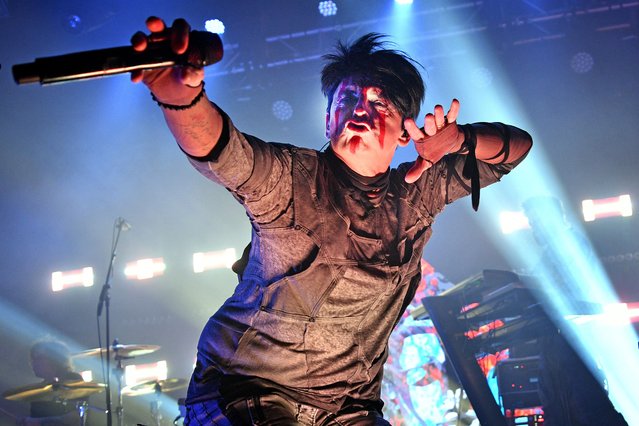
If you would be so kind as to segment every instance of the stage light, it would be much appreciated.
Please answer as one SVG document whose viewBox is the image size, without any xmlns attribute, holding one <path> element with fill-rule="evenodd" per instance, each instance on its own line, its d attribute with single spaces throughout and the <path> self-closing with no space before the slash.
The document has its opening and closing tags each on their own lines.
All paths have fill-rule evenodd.
<svg viewBox="0 0 639 426">
<path fill-rule="evenodd" d="M 132 262 L 127 263 L 124 272 L 127 278 L 141 280 L 148 279 L 162 275 L 166 269 L 166 265 L 163 260 L 163 258 L 148 258 L 146 259 L 142 259 Z"/>
<path fill-rule="evenodd" d="M 579 52 L 574 55 L 571 59 L 570 65 L 574 72 L 581 74 L 587 73 L 593 68 L 594 64 L 594 60 L 591 54 L 584 52 Z"/>
<path fill-rule="evenodd" d="M 88 370 L 80 372 L 80 374 L 85 382 L 91 382 L 93 381 L 93 377 L 92 370 Z"/>
<path fill-rule="evenodd" d="M 159 380 L 166 380 L 168 376 L 167 360 L 163 360 L 154 363 L 127 365 L 125 368 L 125 382 L 126 386 L 134 386 L 148 381 Z"/>
<path fill-rule="evenodd" d="M 218 19 L 210 19 L 205 22 L 205 29 L 209 32 L 217 34 L 224 34 L 225 30 L 225 27 L 222 21 Z"/>
<path fill-rule="evenodd" d="M 598 322 L 607 327 L 612 326 L 626 325 L 639 321 L 639 304 L 635 303 L 620 303 L 610 303 L 604 304 L 599 307 L 598 312 L 591 313 L 583 315 L 565 315 L 565 319 L 569 320 L 578 325 L 582 325 L 594 322 Z"/>
<path fill-rule="evenodd" d="M 395 3 L 403 5 L 409 5 L 413 3 L 413 0 L 395 0 Z"/>
<path fill-rule="evenodd" d="M 66 271 L 57 271 L 52 273 L 52 291 L 56 292 L 75 287 L 91 287 L 94 283 L 93 267 L 86 267 L 81 269 Z"/>
<path fill-rule="evenodd" d="M 237 259 L 235 248 L 230 248 L 225 250 L 193 253 L 193 269 L 195 273 L 200 273 L 207 270 L 216 269 L 230 268 Z"/>
<path fill-rule="evenodd" d="M 529 224 L 528 219 L 524 213 L 520 211 L 504 211 L 499 214 L 499 221 L 502 234 L 510 234 L 517 231 L 530 228 Z"/>
<path fill-rule="evenodd" d="M 330 16 L 336 15 L 337 11 L 337 6 L 335 2 L 331 0 L 328 0 L 324 1 L 320 1 L 318 5 L 318 9 L 321 15 L 325 17 Z"/>
<path fill-rule="evenodd" d="M 283 121 L 287 121 L 292 117 L 293 113 L 293 109 L 291 105 L 286 101 L 282 100 L 278 100 L 273 103 L 272 108 L 272 113 L 278 120 Z"/>
<path fill-rule="evenodd" d="M 489 87 L 493 81 L 493 75 L 491 71 L 487 68 L 483 67 L 476 67 L 472 72 L 470 77 L 472 82 L 476 87 L 483 88 Z"/>
<path fill-rule="evenodd" d="M 84 27 L 82 18 L 76 14 L 69 14 L 64 17 L 62 22 L 65 29 L 70 33 L 77 34 L 82 32 Z"/>
<path fill-rule="evenodd" d="M 619 195 L 621 196 L 602 199 L 587 199 L 582 201 L 582 211 L 585 222 L 590 222 L 600 218 L 611 217 L 627 217 L 632 216 L 632 203 L 629 195 Z"/>
</svg>

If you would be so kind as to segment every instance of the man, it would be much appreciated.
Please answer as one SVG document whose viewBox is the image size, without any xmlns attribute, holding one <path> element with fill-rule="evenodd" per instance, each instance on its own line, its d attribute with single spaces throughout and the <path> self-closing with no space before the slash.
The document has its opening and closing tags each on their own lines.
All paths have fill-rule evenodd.
<svg viewBox="0 0 639 426">
<path fill-rule="evenodd" d="M 186 424 L 387 425 L 381 414 L 380 388 L 389 335 L 411 299 L 420 280 L 420 258 L 435 216 L 446 204 L 471 192 L 471 181 L 461 176 L 468 157 L 467 176 L 474 175 L 482 186 L 495 182 L 522 160 L 532 145 L 530 136 L 519 128 L 498 124 L 456 125 L 459 103 L 454 99 L 447 114 L 439 104 L 426 118 L 423 131 L 414 123 L 424 96 L 423 80 L 412 61 L 400 52 L 385 49 L 379 35 L 368 34 L 350 46 L 339 45 L 322 71 L 322 88 L 328 99 L 325 130 L 331 146 L 324 152 L 265 142 L 253 136 L 240 133 L 220 108 L 204 99 L 203 70 L 187 67 L 133 73 L 132 80 L 148 85 L 181 149 L 204 176 L 226 187 L 246 210 L 253 228 L 249 258 L 236 290 L 206 325 L 198 345 L 198 359 L 188 392 Z M 131 40 L 135 50 L 144 50 L 151 40 L 169 35 L 175 53 L 184 53 L 188 45 L 189 24 L 179 18 L 170 28 L 153 16 L 146 21 L 152 36 L 137 32 Z M 412 138 L 420 156 L 412 166 L 405 164 L 394 170 L 389 167 L 397 146 L 407 146 Z"/>
<path fill-rule="evenodd" d="M 82 381 L 82 376 L 73 370 L 69 351 L 65 344 L 56 340 L 41 340 L 32 345 L 30 351 L 30 362 L 34 375 L 39 378 L 43 379 L 43 384 L 49 384 Z M 78 400 L 66 400 L 62 401 L 52 400 L 35 400 L 30 403 L 30 416 L 18 419 L 17 425 L 34 426 L 46 425 L 59 426 L 70 426 L 82 424 L 77 408 Z"/>
</svg>

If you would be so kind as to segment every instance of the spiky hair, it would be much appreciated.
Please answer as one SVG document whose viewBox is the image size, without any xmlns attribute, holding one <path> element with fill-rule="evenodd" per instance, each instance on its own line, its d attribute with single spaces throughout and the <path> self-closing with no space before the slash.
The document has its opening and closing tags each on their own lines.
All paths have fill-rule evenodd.
<svg viewBox="0 0 639 426">
<path fill-rule="evenodd" d="M 388 43 L 383 40 L 386 36 L 378 33 L 368 33 L 358 39 L 351 45 L 340 42 L 336 45 L 335 52 L 323 56 L 325 63 L 321 75 L 322 92 L 328 99 L 328 109 L 330 110 L 333 95 L 340 83 L 347 78 L 352 78 L 355 83 L 361 86 L 374 86 L 382 89 L 382 95 L 394 105 L 404 118 L 417 118 L 425 93 L 425 86 L 417 67 L 418 63 L 411 58 L 404 52 L 387 48 Z"/>
</svg>

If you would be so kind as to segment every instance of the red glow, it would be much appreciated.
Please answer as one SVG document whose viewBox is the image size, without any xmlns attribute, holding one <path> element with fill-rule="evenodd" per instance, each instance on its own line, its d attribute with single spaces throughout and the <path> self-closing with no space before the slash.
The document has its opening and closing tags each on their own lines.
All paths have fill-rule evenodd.
<svg viewBox="0 0 639 426">
<path fill-rule="evenodd" d="M 472 339 L 478 336 L 486 333 L 495 329 L 503 327 L 506 324 L 501 320 L 496 320 L 484 325 L 483 325 L 476 330 L 472 330 L 465 332 L 466 338 Z"/>
</svg>

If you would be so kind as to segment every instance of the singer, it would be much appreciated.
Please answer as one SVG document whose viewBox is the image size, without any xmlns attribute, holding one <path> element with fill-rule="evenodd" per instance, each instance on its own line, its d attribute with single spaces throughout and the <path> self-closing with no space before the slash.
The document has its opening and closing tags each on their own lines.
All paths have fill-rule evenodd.
<svg viewBox="0 0 639 426">
<path fill-rule="evenodd" d="M 390 425 L 381 414 L 380 388 L 389 335 L 413 297 L 420 280 L 420 259 L 435 217 L 449 203 L 472 193 L 472 207 L 479 207 L 479 188 L 496 182 L 524 159 L 533 144 L 528 132 L 502 123 L 457 124 L 460 101 L 453 99 L 447 112 L 440 104 L 424 117 L 422 129 L 415 123 L 426 91 L 415 61 L 402 52 L 387 48 L 384 35 L 369 33 L 350 43 L 338 42 L 334 51 L 325 55 L 320 81 L 327 100 L 325 124 L 329 147 L 321 152 L 282 143 L 267 143 L 255 136 L 242 133 L 220 107 L 206 99 L 202 68 L 187 66 L 132 72 L 132 80 L 147 85 L 188 161 L 205 177 L 229 190 L 247 211 L 253 230 L 250 248 L 236 269 L 240 279 L 234 293 L 208 321 L 199 340 L 197 364 L 187 393 L 185 425 Z M 168 29 L 160 18 L 150 17 L 146 23 L 150 35 L 139 32 L 132 37 L 133 49 L 144 52 L 157 34 L 167 34 L 177 55 L 188 49 L 190 26 L 180 18 Z M 419 155 L 413 163 L 389 168 L 396 150 L 412 142 Z M 300 138 L 319 137 L 303 133 Z"/>
</svg>

